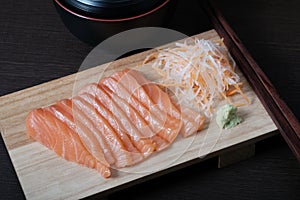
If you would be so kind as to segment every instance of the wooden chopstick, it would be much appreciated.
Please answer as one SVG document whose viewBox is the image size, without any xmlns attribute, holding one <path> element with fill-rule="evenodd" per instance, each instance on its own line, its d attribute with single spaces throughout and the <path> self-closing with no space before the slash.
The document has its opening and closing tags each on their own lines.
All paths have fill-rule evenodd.
<svg viewBox="0 0 300 200">
<path fill-rule="evenodd" d="M 279 95 L 275 88 L 256 62 L 250 54 L 236 34 L 229 25 L 217 7 L 215 1 L 202 1 L 202 6 L 209 17 L 214 27 L 220 36 L 224 38 L 224 42 L 227 47 L 243 73 L 274 122 L 283 137 L 300 163 L 300 126 L 299 122 L 293 113 L 283 100 Z"/>
</svg>

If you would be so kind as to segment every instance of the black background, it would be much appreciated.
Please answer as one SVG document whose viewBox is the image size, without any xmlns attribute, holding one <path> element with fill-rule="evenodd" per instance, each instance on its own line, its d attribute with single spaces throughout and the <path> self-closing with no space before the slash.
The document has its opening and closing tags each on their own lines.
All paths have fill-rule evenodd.
<svg viewBox="0 0 300 200">
<path fill-rule="evenodd" d="M 300 199 L 300 164 L 294 157 L 280 135 L 271 138 L 258 143 L 255 156 L 247 160 L 221 169 L 217 169 L 216 159 L 212 159 L 118 192 L 111 194 L 108 199 Z M 83 43 L 69 33 L 62 23 L 51 1 L 32 0 L 24 1 L 19 0 L 9 1 L 1 0 L 0 13 L 0 96 L 67 75 L 77 72 L 79 66 L 92 47 Z M 277 89 L 279 93 L 299 119 L 300 115 L 299 97 L 300 91 L 300 11 L 300 0 L 247 0 L 243 1 L 233 0 L 222 1 L 218 0 L 218 4 L 224 16 Z M 174 16 L 168 27 L 189 35 L 196 34 L 211 29 L 211 25 L 201 8 L 199 1 L 195 0 L 179 0 Z M 0 150 L 0 199 L 24 199 L 23 194 L 1 137 Z"/>
</svg>

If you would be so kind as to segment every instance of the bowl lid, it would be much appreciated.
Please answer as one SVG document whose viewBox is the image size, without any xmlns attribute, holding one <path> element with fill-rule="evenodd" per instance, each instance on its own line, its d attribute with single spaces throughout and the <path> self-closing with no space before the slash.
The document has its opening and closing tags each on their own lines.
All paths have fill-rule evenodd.
<svg viewBox="0 0 300 200">
<path fill-rule="evenodd" d="M 60 0 L 59 2 L 74 12 L 85 16 L 103 19 L 117 19 L 128 18 L 140 15 L 145 13 L 161 5 L 161 4 L 167 0 Z"/>
</svg>

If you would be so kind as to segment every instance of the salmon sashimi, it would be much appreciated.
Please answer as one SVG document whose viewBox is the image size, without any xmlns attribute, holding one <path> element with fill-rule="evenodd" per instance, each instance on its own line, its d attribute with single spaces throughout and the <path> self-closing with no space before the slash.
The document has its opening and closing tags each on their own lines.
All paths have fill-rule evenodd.
<svg viewBox="0 0 300 200">
<path fill-rule="evenodd" d="M 102 79 L 100 85 L 104 85 L 104 86 L 109 93 L 114 94 L 118 94 L 113 96 L 113 97 L 117 102 L 120 97 L 128 106 L 141 113 L 148 125 L 152 126 L 152 132 L 156 132 L 164 127 L 163 123 L 166 119 L 165 115 L 162 113 L 163 114 L 157 116 L 152 114 L 153 113 L 160 113 L 161 111 L 154 106 L 152 106 L 151 111 L 147 108 L 133 95 L 131 91 L 130 91 L 124 86 L 119 81 L 109 77 L 110 78 L 106 78 Z M 143 94 L 145 98 L 149 98 L 147 95 Z"/>
<path fill-rule="evenodd" d="M 103 116 L 105 116 L 109 123 L 117 133 L 123 142 L 129 152 L 133 152 L 137 153 L 139 152 L 137 148 L 132 144 L 132 142 L 128 136 L 126 132 L 126 129 L 120 124 L 115 116 L 95 97 L 90 94 L 86 93 L 84 93 L 79 96 L 83 99 L 83 100 L 90 104 L 94 110 Z"/>
<path fill-rule="evenodd" d="M 133 143 L 140 152 L 142 152 L 144 157 L 148 157 L 149 156 L 153 153 L 155 149 L 155 145 L 152 140 L 144 136 L 144 135 L 132 122 L 132 121 L 126 112 L 130 112 L 128 108 L 121 108 L 109 95 L 100 85 L 94 84 L 90 84 L 81 91 L 81 93 L 87 92 L 89 94 L 95 97 L 97 101 L 98 101 L 112 113 L 114 113 L 114 119 L 119 122 L 118 123 L 119 127 L 123 129 L 123 130 L 127 130 L 127 132 Z M 131 114 L 134 115 L 134 113 Z"/>
<path fill-rule="evenodd" d="M 181 127 L 180 133 L 182 136 L 187 137 L 195 133 L 203 128 L 205 120 L 205 117 L 199 113 L 189 108 L 184 106 L 180 106 L 180 109 L 177 109 L 170 99 L 168 94 L 161 90 L 156 84 L 149 82 L 142 74 L 137 71 L 133 70 L 127 70 L 127 74 L 128 74 L 135 78 L 139 84 L 143 87 L 145 91 L 159 107 L 159 108 L 163 109 L 170 115 L 175 117 L 176 118 L 181 118 L 182 120 L 182 129 Z"/>
<path fill-rule="evenodd" d="M 110 77 L 101 80 L 101 83 L 105 85 L 109 88 L 115 93 L 131 104 L 132 104 L 132 106 L 136 108 L 142 112 L 151 113 L 152 115 L 152 120 L 163 119 L 161 120 L 166 120 L 166 113 L 159 109 L 157 105 L 154 104 L 149 96 L 144 90 L 140 84 L 138 84 L 137 80 L 128 75 L 129 70 L 124 70 L 114 74 Z M 162 123 L 164 122 L 159 122 Z"/>
<path fill-rule="evenodd" d="M 74 98 L 73 99 L 73 103 L 76 110 L 78 109 L 82 112 L 84 120 L 86 125 L 91 128 L 96 135 L 102 135 L 108 145 L 109 150 L 111 151 L 114 157 L 116 162 L 114 164 L 118 167 L 122 167 L 129 166 L 130 164 L 130 157 L 127 153 L 123 144 L 123 143 L 110 125 L 104 117 L 93 109 L 94 108 L 84 101 L 78 96 Z M 97 144 L 97 140 L 92 142 L 94 143 L 92 144 Z M 85 135 L 85 137 L 89 137 L 87 136 Z M 78 114 L 81 115 L 81 113 Z"/>
<path fill-rule="evenodd" d="M 200 114 L 197 112 L 187 107 L 183 106 L 181 106 L 182 117 L 183 125 L 181 130 L 180 133 L 183 137 L 187 137 L 197 132 L 198 131 L 203 129 L 205 122 L 205 116 Z"/>
<path fill-rule="evenodd" d="M 98 134 L 96 128 L 93 126 L 91 121 L 85 117 L 85 114 L 78 107 L 74 106 L 73 101 L 69 99 L 66 99 L 59 102 L 59 105 L 63 107 L 67 112 L 67 109 L 69 113 L 72 113 L 76 128 L 76 130 L 82 142 L 85 146 L 88 151 L 99 161 L 109 166 L 109 162 L 105 159 L 108 153 L 110 155 L 108 156 L 114 160 L 112 154 L 109 150 L 109 144 L 106 140 L 104 136 L 100 134 Z"/>
<path fill-rule="evenodd" d="M 75 132 L 68 126 L 63 122 L 56 117 L 47 110 L 41 108 L 31 111 L 28 115 L 26 121 L 26 126 L 27 134 L 31 137 L 55 152 L 58 155 L 67 160 L 75 162 L 86 166 L 90 168 L 95 168 L 104 178 L 110 177 L 111 173 L 109 167 L 104 165 L 100 162 L 95 159 L 86 149 L 79 138 L 76 132 Z"/>
<path fill-rule="evenodd" d="M 121 98 L 115 95 L 111 96 L 120 107 L 125 108 L 127 114 L 130 118 L 135 126 L 142 132 L 143 138 L 147 138 L 154 142 L 155 146 L 155 150 L 159 151 L 160 150 L 161 150 L 169 145 L 169 142 L 162 137 L 161 136 L 160 131 L 156 131 L 152 128 L 153 124 L 150 123 L 153 121 L 147 121 L 148 118 L 143 115 L 144 114 L 149 113 L 147 112 L 143 112 L 142 114 L 139 112 L 133 107 Z M 105 87 L 106 91 L 111 95 L 113 95 L 112 91 Z M 160 130 L 165 130 L 162 126 Z"/>
<path fill-rule="evenodd" d="M 80 125 L 81 121 L 80 123 L 77 118 L 76 123 L 73 116 L 73 110 L 71 106 L 72 105 L 68 105 L 67 100 L 62 100 L 53 105 L 47 108 L 53 113 L 53 114 L 63 122 L 67 124 L 74 132 L 78 132 L 77 133 L 77 135 L 80 140 L 80 135 L 79 137 L 78 133 L 82 132 L 87 131 L 83 129 L 82 130 L 83 125 Z M 113 164 L 115 161 L 114 157 L 113 157 L 111 152 L 109 150 L 108 145 L 101 136 L 100 140 L 101 144 L 101 149 L 97 149 L 100 151 L 100 157 L 98 157 L 99 162 L 101 162 L 107 165 Z M 94 151 L 88 150 L 90 153 Z M 102 146 L 105 147 L 107 148 L 102 148 Z"/>
<path fill-rule="evenodd" d="M 78 117 L 75 116 L 75 120 L 74 117 L 74 112 L 72 102 L 69 100 L 61 100 L 54 105 L 49 107 L 52 110 L 54 110 L 54 114 L 59 115 L 60 119 L 64 121 L 66 123 L 76 132 L 77 132 L 79 138 L 83 141 L 86 141 L 81 139 L 79 135 L 84 135 L 84 132 L 89 133 L 91 134 L 90 129 L 87 129 L 82 122 L 83 121 L 79 121 Z M 97 156 L 93 156 L 98 160 L 106 165 L 114 164 L 115 160 L 113 156 L 108 147 L 109 144 L 107 144 L 103 137 L 100 135 L 97 140 L 98 140 L 99 144 L 95 146 L 96 151 L 98 151 Z M 93 155 L 93 152 L 95 155 L 95 150 L 93 149 L 88 149 L 88 145 L 86 145 L 83 143 L 89 152 Z M 93 141 L 89 141 L 90 144 Z"/>
<path fill-rule="evenodd" d="M 128 101 L 132 103 L 136 106 L 135 102 L 137 101 L 148 109 L 151 114 L 149 118 L 144 117 L 151 120 L 155 119 L 155 117 L 159 118 L 163 118 L 163 128 L 157 133 L 164 139 L 171 143 L 176 137 L 178 133 L 181 128 L 182 123 L 181 122 L 181 116 L 177 109 L 170 100 L 169 96 L 165 93 L 159 88 L 152 87 L 152 83 L 143 81 L 143 85 L 139 83 L 140 76 L 142 76 L 138 71 L 132 70 L 123 70 L 123 71 L 116 73 L 112 76 L 118 84 L 117 88 L 121 88 L 122 86 L 126 87 L 128 92 L 131 91 L 131 95 Z M 163 95 L 161 94 L 165 94 L 164 97 L 165 99 L 159 97 Z M 146 112 L 140 112 L 144 115 Z M 145 88 L 149 90 L 150 91 L 146 91 Z M 136 76 L 132 76 L 133 73 Z M 106 81 L 102 81 L 103 83 Z"/>
<path fill-rule="evenodd" d="M 130 92 L 115 80 L 110 78 L 106 78 L 101 81 L 100 85 L 104 85 L 108 93 L 113 94 L 119 94 L 112 97 L 117 102 L 122 103 L 126 107 L 128 111 L 128 115 L 132 115 L 131 118 L 134 117 L 133 121 L 136 127 L 142 131 L 145 137 L 148 137 L 155 142 L 156 146 L 156 151 L 162 150 L 167 147 L 171 143 L 165 140 L 161 134 L 165 130 L 164 123 L 165 119 L 163 119 L 163 116 L 159 119 L 151 114 L 148 109 L 143 106 L 139 101 L 134 98 L 136 97 L 130 98 L 126 98 L 130 96 Z M 122 98 L 122 101 L 118 100 Z M 143 129 L 147 129 L 144 132 Z"/>
<path fill-rule="evenodd" d="M 65 159 L 97 170 L 103 177 L 107 178 L 111 176 L 111 167 L 121 168 L 131 166 L 144 160 L 155 152 L 160 151 L 171 145 L 179 133 L 185 137 L 189 136 L 203 127 L 204 122 L 204 118 L 196 112 L 188 108 L 181 108 L 175 105 L 169 95 L 156 85 L 148 80 L 138 71 L 125 69 L 110 76 L 102 79 L 97 83 L 93 83 L 86 86 L 80 91 L 78 95 L 71 98 L 61 100 L 54 104 L 44 108 L 39 108 L 30 112 L 27 117 L 26 122 L 26 128 L 28 136 L 39 142 L 55 152 L 58 155 Z"/>
<path fill-rule="evenodd" d="M 143 119 L 136 110 L 128 102 L 121 98 L 117 95 L 114 95 L 114 94 L 111 90 L 106 87 L 102 85 L 100 85 L 107 93 L 114 102 L 123 110 L 133 123 L 140 131 L 142 136 L 142 138 L 151 138 L 155 133 L 151 130 L 149 126 L 150 124 L 146 122 L 144 118 Z"/>
<path fill-rule="evenodd" d="M 134 156 L 126 147 L 126 146 L 130 146 L 132 149 L 131 143 L 126 136 L 127 135 L 116 128 L 118 128 L 117 126 L 113 127 L 114 124 L 111 123 L 112 121 L 109 122 L 107 119 L 109 115 L 103 110 L 98 110 L 101 112 L 99 112 L 95 109 L 94 108 L 95 104 L 93 105 L 90 104 L 86 101 L 81 98 L 77 97 L 76 96 L 73 100 L 74 104 L 82 105 L 81 106 L 81 107 L 86 113 L 94 124 L 99 130 L 105 137 L 110 145 L 109 147 L 114 155 L 116 161 L 115 166 L 120 168 L 121 167 L 131 166 L 132 165 L 140 161 L 142 157 L 137 157 L 138 155 Z M 123 141 L 120 136 L 121 134 L 123 137 Z M 79 95 L 81 96 L 79 97 L 84 96 L 85 95 Z"/>
<path fill-rule="evenodd" d="M 170 134 L 166 133 L 171 130 L 176 134 L 176 129 L 166 129 L 165 122 L 167 121 L 165 113 L 158 116 L 154 115 L 153 109 L 149 109 L 139 102 L 137 98 L 134 95 L 129 98 L 130 93 L 123 85 L 119 83 L 114 79 L 111 78 L 101 81 L 102 84 L 106 85 L 107 91 L 112 90 L 111 92 L 118 94 L 113 97 L 117 101 L 122 97 L 127 100 L 123 100 L 123 104 L 128 107 L 132 108 L 130 113 L 137 113 L 136 116 L 140 116 L 136 119 L 142 118 L 142 121 L 134 120 L 137 128 L 146 127 L 151 129 L 152 135 L 148 135 L 156 144 L 156 150 L 159 151 L 167 147 L 171 143 Z M 156 109 L 157 113 L 162 111 Z M 148 98 L 147 96 L 144 97 Z M 151 106 L 154 107 L 156 106 Z"/>
</svg>

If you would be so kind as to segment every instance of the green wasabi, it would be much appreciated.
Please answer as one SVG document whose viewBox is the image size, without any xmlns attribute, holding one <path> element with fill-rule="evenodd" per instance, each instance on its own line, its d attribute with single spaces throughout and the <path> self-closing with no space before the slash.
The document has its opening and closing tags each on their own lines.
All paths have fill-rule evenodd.
<svg viewBox="0 0 300 200">
<path fill-rule="evenodd" d="M 228 129 L 234 127 L 242 121 L 242 117 L 241 119 L 238 115 L 237 117 L 237 107 L 234 106 L 229 104 L 225 104 L 227 105 L 222 106 L 217 112 L 216 120 L 219 127 L 223 129 Z"/>
</svg>

